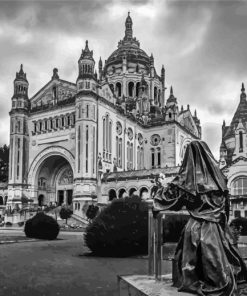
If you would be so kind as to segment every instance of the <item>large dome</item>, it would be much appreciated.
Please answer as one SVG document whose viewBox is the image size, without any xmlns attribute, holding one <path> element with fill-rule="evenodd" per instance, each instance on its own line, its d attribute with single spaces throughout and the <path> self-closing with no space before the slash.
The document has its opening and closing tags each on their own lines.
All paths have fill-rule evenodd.
<svg viewBox="0 0 247 296">
<path fill-rule="evenodd" d="M 150 65 L 150 58 L 146 53 L 146 52 L 141 49 L 139 41 L 134 37 L 133 38 L 132 21 L 130 15 L 128 15 L 128 16 L 125 23 L 125 35 L 123 39 L 119 41 L 117 50 L 114 51 L 109 57 L 106 61 L 105 66 L 106 71 L 110 66 L 113 66 L 122 63 L 122 61 L 126 58 L 128 62 L 132 62 L 138 64 L 144 65 L 146 67 L 145 68 L 149 69 Z"/>
</svg>

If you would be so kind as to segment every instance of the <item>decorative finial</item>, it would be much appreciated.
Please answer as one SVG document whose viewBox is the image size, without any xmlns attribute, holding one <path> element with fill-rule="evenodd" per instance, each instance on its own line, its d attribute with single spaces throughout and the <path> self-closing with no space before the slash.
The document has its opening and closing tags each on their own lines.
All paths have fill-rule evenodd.
<svg viewBox="0 0 247 296">
<path fill-rule="evenodd" d="M 243 84 L 242 82 L 242 85 L 241 92 L 245 92 L 244 82 Z"/>
<path fill-rule="evenodd" d="M 187 110 L 190 110 L 190 105 L 188 103 L 187 108 Z"/>
<path fill-rule="evenodd" d="M 171 85 L 170 91 L 170 95 L 173 95 L 173 87 Z"/>
<path fill-rule="evenodd" d="M 197 117 L 197 113 L 196 108 L 194 112 L 194 117 Z"/>
<path fill-rule="evenodd" d="M 88 45 L 88 40 L 86 40 L 85 45 L 85 50 L 89 50 Z"/>
<path fill-rule="evenodd" d="M 52 79 L 59 79 L 58 70 L 59 69 L 55 68 L 53 70 L 53 74 Z"/>
<path fill-rule="evenodd" d="M 128 11 L 128 16 L 130 16 L 130 11 Z"/>
<path fill-rule="evenodd" d="M 241 92 L 240 99 L 242 100 L 246 100 L 246 95 L 245 90 L 244 83 L 242 83 Z"/>
<path fill-rule="evenodd" d="M 21 63 L 20 68 L 19 74 L 24 74 L 23 67 L 23 63 L 22 65 Z"/>
<path fill-rule="evenodd" d="M 181 111 L 182 113 L 184 109 L 183 108 L 183 104 L 181 107 Z"/>
</svg>

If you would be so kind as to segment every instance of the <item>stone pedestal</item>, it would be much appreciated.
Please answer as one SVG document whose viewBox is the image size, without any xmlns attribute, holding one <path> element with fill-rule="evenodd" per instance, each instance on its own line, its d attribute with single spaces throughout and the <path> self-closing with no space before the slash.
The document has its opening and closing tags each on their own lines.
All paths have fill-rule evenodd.
<svg viewBox="0 0 247 296">
<path fill-rule="evenodd" d="M 142 275 L 138 275 L 118 276 L 119 296 L 190 296 L 193 294 L 181 292 L 178 292 L 176 288 L 172 286 L 172 274 L 162 276 L 162 281 L 155 280 L 154 276 Z"/>
</svg>

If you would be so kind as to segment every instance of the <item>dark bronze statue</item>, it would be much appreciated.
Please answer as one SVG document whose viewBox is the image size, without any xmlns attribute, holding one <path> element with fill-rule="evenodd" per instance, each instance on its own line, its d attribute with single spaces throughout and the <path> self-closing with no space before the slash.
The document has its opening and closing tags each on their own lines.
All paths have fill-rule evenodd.
<svg viewBox="0 0 247 296">
<path fill-rule="evenodd" d="M 235 245 L 227 222 L 229 215 L 229 203 L 227 181 L 218 167 L 217 163 L 206 143 L 202 141 L 192 141 L 187 147 L 184 159 L 179 172 L 172 182 L 165 186 L 160 186 L 154 198 L 154 214 L 160 211 L 167 210 L 179 210 L 185 207 L 191 216 L 183 231 L 175 253 L 175 259 L 178 275 L 178 279 L 175 285 L 180 291 L 189 292 L 199 295 L 222 296 L 226 296 L 247 295 L 245 290 L 247 279 L 247 268 Z"/>
</svg>

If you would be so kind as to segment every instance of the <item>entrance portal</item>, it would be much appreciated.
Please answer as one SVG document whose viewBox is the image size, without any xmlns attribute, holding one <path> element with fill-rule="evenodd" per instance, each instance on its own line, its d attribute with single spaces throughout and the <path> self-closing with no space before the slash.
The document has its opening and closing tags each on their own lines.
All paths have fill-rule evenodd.
<svg viewBox="0 0 247 296">
<path fill-rule="evenodd" d="M 36 179 L 36 185 L 38 189 L 37 196 L 38 196 L 37 201 L 40 206 L 53 204 L 62 205 L 71 205 L 73 198 L 73 172 L 71 166 L 67 160 L 63 156 L 57 155 L 53 155 L 46 158 L 42 163 L 39 168 L 37 172 Z"/>
</svg>

